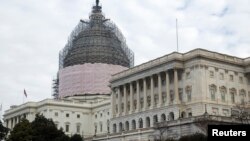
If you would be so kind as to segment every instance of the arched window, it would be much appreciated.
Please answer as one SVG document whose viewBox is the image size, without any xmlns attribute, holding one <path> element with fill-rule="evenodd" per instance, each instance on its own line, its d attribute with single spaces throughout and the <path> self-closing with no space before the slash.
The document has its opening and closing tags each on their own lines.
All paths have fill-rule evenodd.
<svg viewBox="0 0 250 141">
<path fill-rule="evenodd" d="M 184 111 L 182 112 L 181 113 L 181 118 L 186 118 L 186 112 Z"/>
<path fill-rule="evenodd" d="M 167 121 L 166 120 L 166 116 L 167 115 L 163 114 L 161 116 L 161 122 Z"/>
<path fill-rule="evenodd" d="M 227 87 L 223 86 L 221 88 L 220 86 L 221 99 L 222 102 L 226 102 L 226 88 Z"/>
<path fill-rule="evenodd" d="M 150 117 L 146 117 L 146 127 L 150 127 Z"/>
<path fill-rule="evenodd" d="M 158 118 L 157 115 L 154 115 L 153 118 L 153 122 L 156 123 L 158 122 Z"/>
<path fill-rule="evenodd" d="M 128 131 L 129 129 L 129 122 L 127 120 L 125 123 L 125 130 Z"/>
<path fill-rule="evenodd" d="M 119 132 L 122 132 L 123 130 L 123 125 L 121 121 L 119 124 Z"/>
<path fill-rule="evenodd" d="M 174 120 L 174 113 L 172 112 L 170 112 L 168 118 L 169 118 L 169 122 L 170 121 Z"/>
<path fill-rule="evenodd" d="M 237 89 L 234 88 L 230 89 L 231 103 L 235 103 L 236 90 Z"/>
<path fill-rule="evenodd" d="M 191 102 L 192 94 L 191 96 L 192 92 L 192 86 L 186 86 L 186 87 L 187 101 L 190 102 Z"/>
<path fill-rule="evenodd" d="M 132 130 L 136 129 L 136 121 L 134 120 L 132 120 Z"/>
<path fill-rule="evenodd" d="M 241 89 L 239 93 L 241 104 L 245 104 L 246 95 L 246 91 L 243 89 Z"/>
<path fill-rule="evenodd" d="M 117 131 L 116 126 L 117 128 L 116 124 L 113 124 L 113 133 L 116 133 Z"/>
<path fill-rule="evenodd" d="M 210 96 L 211 96 L 211 100 L 214 101 L 216 100 L 216 92 L 217 88 L 216 85 L 213 84 L 209 86 Z"/>
<path fill-rule="evenodd" d="M 139 128 L 143 128 L 143 121 L 141 117 L 139 120 Z"/>
</svg>

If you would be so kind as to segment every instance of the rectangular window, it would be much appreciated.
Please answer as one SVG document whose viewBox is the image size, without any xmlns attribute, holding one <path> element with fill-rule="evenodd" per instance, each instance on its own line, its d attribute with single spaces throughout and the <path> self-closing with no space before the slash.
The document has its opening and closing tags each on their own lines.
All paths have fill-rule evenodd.
<svg viewBox="0 0 250 141">
<path fill-rule="evenodd" d="M 159 98 L 157 93 L 156 95 L 155 93 L 154 98 L 154 102 L 155 106 L 157 106 Z"/>
<path fill-rule="evenodd" d="M 162 85 L 163 87 L 166 83 L 165 79 L 162 79 Z"/>
<path fill-rule="evenodd" d="M 58 112 L 55 112 L 55 116 L 57 117 L 58 116 Z"/>
<path fill-rule="evenodd" d="M 243 84 L 243 77 L 239 77 L 239 83 Z"/>
<path fill-rule="evenodd" d="M 151 105 L 151 97 L 149 96 L 147 96 L 147 102 L 149 108 Z"/>
<path fill-rule="evenodd" d="M 124 112 L 124 103 L 122 103 L 121 106 L 121 111 Z"/>
<path fill-rule="evenodd" d="M 140 91 L 143 91 L 143 86 L 141 86 L 140 89 Z"/>
<path fill-rule="evenodd" d="M 167 99 L 166 98 L 166 92 L 162 92 L 162 100 L 165 105 Z"/>
<path fill-rule="evenodd" d="M 230 81 L 233 81 L 234 80 L 233 75 L 230 75 L 229 78 Z"/>
<path fill-rule="evenodd" d="M 134 100 L 134 109 L 137 109 L 137 100 Z"/>
<path fill-rule="evenodd" d="M 225 91 L 221 91 L 221 98 L 222 102 L 225 102 L 226 101 L 225 96 L 225 94 L 226 96 Z"/>
<path fill-rule="evenodd" d="M 147 89 L 150 89 L 150 84 L 148 82 L 147 87 Z"/>
<path fill-rule="evenodd" d="M 144 99 L 142 98 L 140 98 L 140 107 L 143 108 L 144 104 Z"/>
<path fill-rule="evenodd" d="M 80 125 L 77 125 L 76 129 L 77 133 L 80 133 Z"/>
<path fill-rule="evenodd" d="M 224 74 L 222 73 L 220 73 L 220 77 L 219 75 L 220 80 L 224 80 Z"/>
<path fill-rule="evenodd" d="M 158 87 L 158 82 L 156 80 L 154 83 L 154 87 Z"/>
<path fill-rule="evenodd" d="M 186 72 L 186 79 L 190 79 L 190 72 Z"/>
<path fill-rule="evenodd" d="M 118 113 L 118 105 L 117 104 L 115 105 L 116 113 Z"/>
<path fill-rule="evenodd" d="M 67 112 L 66 117 L 69 117 L 69 114 Z"/>
<path fill-rule="evenodd" d="M 215 72 L 211 71 L 208 73 L 210 74 L 210 78 L 214 78 L 214 73 Z"/>
<path fill-rule="evenodd" d="M 227 109 L 223 109 L 223 115 L 225 116 L 229 116 L 229 110 Z"/>
<path fill-rule="evenodd" d="M 211 98 L 212 101 L 215 101 L 215 88 L 211 88 L 210 90 Z"/>
<path fill-rule="evenodd" d="M 80 114 L 77 114 L 77 118 L 80 118 Z"/>
<path fill-rule="evenodd" d="M 235 103 L 235 93 L 233 92 L 231 92 L 231 103 Z"/>
<path fill-rule="evenodd" d="M 188 115 L 188 117 L 192 117 L 192 112 L 189 112 Z"/>
<path fill-rule="evenodd" d="M 213 106 L 212 111 L 213 115 L 218 115 L 219 114 L 218 109 L 219 108 L 214 108 Z"/>
<path fill-rule="evenodd" d="M 68 123 L 65 127 L 65 131 L 68 132 L 69 132 L 69 127 Z"/>
</svg>

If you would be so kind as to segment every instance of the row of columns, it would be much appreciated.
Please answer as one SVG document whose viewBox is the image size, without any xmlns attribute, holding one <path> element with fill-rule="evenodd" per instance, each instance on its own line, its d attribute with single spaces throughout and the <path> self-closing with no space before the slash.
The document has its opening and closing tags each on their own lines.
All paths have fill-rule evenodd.
<svg viewBox="0 0 250 141">
<path fill-rule="evenodd" d="M 143 109 L 141 109 L 140 100 L 141 100 L 140 95 L 140 85 L 139 81 L 140 79 L 127 83 L 124 84 L 117 87 L 112 88 L 112 109 L 113 115 L 117 114 L 120 115 L 123 113 L 122 109 L 122 102 L 123 106 L 124 112 L 126 115 L 128 111 L 130 111 L 130 113 L 134 112 L 138 112 L 142 110 L 146 110 L 148 108 L 152 109 L 153 107 L 154 109 L 154 94 L 155 96 L 154 89 L 154 78 L 152 74 L 150 77 L 150 98 L 151 98 L 150 102 L 150 107 L 147 106 L 147 85 L 146 78 L 148 77 L 142 78 L 143 82 L 142 84 L 143 86 Z M 178 83 L 178 70 L 174 68 L 174 103 L 177 104 L 179 103 L 179 93 L 178 88 L 179 90 Z M 161 73 L 157 73 L 158 81 L 158 102 L 156 106 L 160 108 L 163 104 L 163 101 L 162 96 L 163 98 L 162 91 L 162 82 Z M 166 88 L 166 98 L 170 104 L 170 94 L 169 83 L 170 85 L 169 78 L 169 70 L 165 72 L 166 79 L 165 77 L 166 83 L 165 82 Z M 135 93 L 136 95 L 136 111 L 134 111 L 134 98 L 133 85 L 135 81 L 136 83 L 135 85 L 136 89 Z M 123 87 L 124 102 L 123 103 L 122 101 L 121 91 L 121 87 Z M 127 89 L 127 85 L 129 85 L 129 99 L 128 97 Z M 128 98 L 130 103 L 129 107 L 129 110 L 128 109 Z M 116 106 L 117 104 L 118 111 L 116 114 Z M 116 100 L 116 94 L 118 95 L 117 98 L 119 100 Z"/>
<path fill-rule="evenodd" d="M 5 122 L 6 125 L 4 125 L 8 128 L 12 129 L 16 124 L 20 122 L 22 118 L 26 118 L 26 117 L 25 113 L 24 115 L 22 115 L 10 118 L 11 119 L 6 119 Z"/>
</svg>

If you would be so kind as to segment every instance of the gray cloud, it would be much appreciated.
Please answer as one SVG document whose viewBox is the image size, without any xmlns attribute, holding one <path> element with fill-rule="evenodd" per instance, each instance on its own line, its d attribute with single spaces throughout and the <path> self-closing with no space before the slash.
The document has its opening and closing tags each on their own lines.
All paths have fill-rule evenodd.
<svg viewBox="0 0 250 141">
<path fill-rule="evenodd" d="M 249 15 L 250 17 L 249 1 L 241 0 L 182 0 L 167 1 L 165 0 L 128 0 L 124 1 L 116 0 L 101 0 L 105 15 L 117 24 L 124 34 L 127 40 L 128 45 L 135 53 L 135 64 L 139 64 L 172 52 L 176 50 L 175 19 L 178 18 L 179 24 L 179 34 L 180 52 L 185 52 L 195 48 L 203 48 L 241 57 L 248 57 L 250 53 L 250 30 L 249 26 L 250 22 Z M 0 103 L 2 103 L 5 111 L 10 105 L 22 103 L 24 87 L 29 95 L 26 101 L 36 101 L 51 97 L 51 83 L 52 77 L 56 74 L 58 67 L 58 51 L 63 48 L 71 31 L 76 25 L 80 19 L 84 19 L 88 18 L 94 0 L 74 0 L 70 1 L 66 0 L 45 0 L 41 1 L 27 0 L 7 0 L 0 0 L 0 15 L 1 19 L 0 24 L 0 64 L 1 68 L 0 79 Z"/>
</svg>

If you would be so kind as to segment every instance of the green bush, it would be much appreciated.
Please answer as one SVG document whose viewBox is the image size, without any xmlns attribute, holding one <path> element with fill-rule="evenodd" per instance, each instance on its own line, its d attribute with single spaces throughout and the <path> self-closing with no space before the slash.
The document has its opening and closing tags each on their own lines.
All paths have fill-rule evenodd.
<svg viewBox="0 0 250 141">
<path fill-rule="evenodd" d="M 207 137 L 204 135 L 200 133 L 196 133 L 196 134 L 185 136 L 182 137 L 178 140 L 181 141 L 207 141 Z"/>
<path fill-rule="evenodd" d="M 176 140 L 171 138 L 164 140 L 167 141 L 207 141 L 207 136 L 204 135 L 200 133 L 195 133 L 195 134 L 184 136 L 183 136 L 178 140 Z"/>
<path fill-rule="evenodd" d="M 70 139 L 69 141 L 83 141 L 82 137 L 80 135 L 76 134 L 74 134 Z"/>
</svg>

